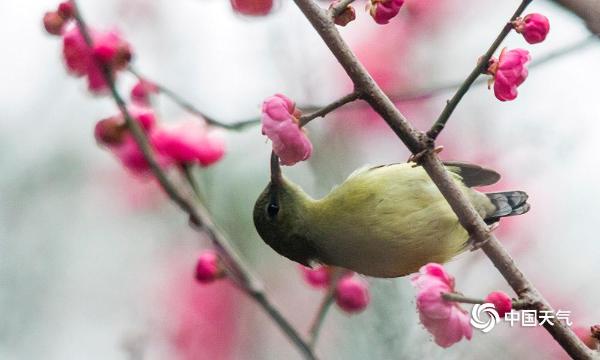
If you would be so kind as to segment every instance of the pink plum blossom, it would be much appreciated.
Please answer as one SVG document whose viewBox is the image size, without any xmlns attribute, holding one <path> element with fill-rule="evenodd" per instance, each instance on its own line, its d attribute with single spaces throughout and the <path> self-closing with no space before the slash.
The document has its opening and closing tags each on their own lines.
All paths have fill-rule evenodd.
<svg viewBox="0 0 600 360">
<path fill-rule="evenodd" d="M 369 0 L 366 5 L 369 13 L 376 23 L 381 24 L 386 24 L 399 13 L 400 8 L 404 4 L 404 0 Z"/>
<path fill-rule="evenodd" d="M 524 82 L 528 75 L 527 64 L 531 59 L 528 51 L 521 49 L 508 50 L 504 48 L 501 53 L 499 59 L 491 59 L 488 69 L 488 73 L 493 75 L 494 87 L 494 93 L 497 98 L 502 101 L 514 100 L 517 96 L 517 87 Z"/>
<path fill-rule="evenodd" d="M 464 337 L 470 340 L 472 336 L 472 328 L 470 324 L 469 316 L 457 303 L 444 300 L 441 294 L 454 292 L 454 278 L 446 272 L 444 268 L 440 265 L 435 263 L 430 263 L 421 267 L 420 271 L 411 278 L 411 281 L 417 290 L 417 295 L 416 302 L 421 322 L 425 327 L 434 337 L 434 341 L 440 346 L 445 348 L 450 346 L 459 341 Z"/>
<path fill-rule="evenodd" d="M 331 272 L 329 267 L 323 265 L 317 266 L 312 269 L 299 264 L 299 269 L 300 269 L 304 278 L 307 283 L 316 288 L 322 288 L 326 287 L 330 284 L 331 278 Z"/>
<path fill-rule="evenodd" d="M 273 6 L 273 0 L 231 0 L 231 5 L 234 10 L 238 13 L 245 15 L 254 16 L 263 16 L 268 14 L 272 10 Z"/>
<path fill-rule="evenodd" d="M 522 19 L 518 19 L 512 24 L 517 32 L 522 34 L 526 41 L 530 44 L 535 44 L 544 41 L 550 29 L 549 19 L 543 15 L 537 13 L 533 13 L 526 16 Z"/>
<path fill-rule="evenodd" d="M 59 35 L 61 34 L 65 24 L 65 20 L 55 11 L 50 12 L 46 12 L 43 18 L 43 22 L 45 30 L 50 34 L 55 35 Z"/>
<path fill-rule="evenodd" d="M 223 276 L 224 274 L 218 255 L 215 251 L 207 250 L 200 255 L 196 264 L 195 273 L 195 278 L 198 282 L 203 283 L 210 283 Z"/>
<path fill-rule="evenodd" d="M 206 124 L 201 122 L 196 119 L 192 119 L 173 124 L 168 124 L 157 126 L 152 135 L 153 144 L 158 152 L 170 158 L 175 162 L 181 164 L 197 164 L 203 166 L 208 166 L 214 164 L 222 158 L 225 152 L 225 142 L 217 133 L 207 128 Z"/>
<path fill-rule="evenodd" d="M 499 291 L 494 291 L 487 295 L 485 302 L 494 304 L 495 309 L 500 317 L 504 317 L 504 315 L 512 310 L 512 301 L 510 297 L 506 293 Z"/>
<path fill-rule="evenodd" d="M 338 282 L 334 293 L 336 304 L 343 310 L 349 313 L 357 313 L 362 311 L 366 308 L 370 301 L 370 297 L 368 285 L 364 280 L 356 276 L 343 276 Z"/>
<path fill-rule="evenodd" d="M 129 46 L 117 31 L 101 32 L 91 29 L 89 30 L 94 45 L 93 50 L 88 46 L 78 27 L 74 25 L 63 32 L 63 54 L 68 71 L 78 77 L 87 76 L 89 90 L 95 93 L 99 93 L 105 91 L 107 87 L 102 71 L 98 64 L 98 60 L 109 65 L 114 75 L 119 70 L 125 69 L 131 57 L 131 51 Z"/>
<path fill-rule="evenodd" d="M 299 112 L 295 109 L 295 105 L 293 101 L 282 94 L 277 94 L 268 98 L 263 102 L 262 109 L 262 133 L 268 137 L 273 143 L 273 150 L 280 159 L 282 165 L 293 165 L 300 161 L 304 161 L 310 157 L 312 153 L 312 144 L 304 132 L 300 127 L 298 118 Z"/>
</svg>

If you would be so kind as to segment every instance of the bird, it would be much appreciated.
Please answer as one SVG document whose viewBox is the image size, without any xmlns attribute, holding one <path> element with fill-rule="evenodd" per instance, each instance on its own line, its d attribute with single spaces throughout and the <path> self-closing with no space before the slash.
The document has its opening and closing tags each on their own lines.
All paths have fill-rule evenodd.
<svg viewBox="0 0 600 360">
<path fill-rule="evenodd" d="M 321 199 L 313 199 L 299 186 L 279 173 L 274 176 L 256 201 L 253 211 L 253 220 L 258 233 L 265 243 L 282 256 L 306 266 L 321 264 L 344 268 L 367 276 L 385 278 L 402 277 L 416 272 L 427 263 L 445 263 L 469 248 L 469 236 L 446 200 L 421 166 L 408 162 L 359 168 Z M 528 196 L 524 191 L 511 191 L 483 193 L 472 188 L 496 183 L 501 178 L 497 172 L 477 165 L 460 162 L 445 162 L 444 165 L 457 185 L 488 225 L 496 224 L 502 217 L 525 214 L 529 209 Z"/>
</svg>

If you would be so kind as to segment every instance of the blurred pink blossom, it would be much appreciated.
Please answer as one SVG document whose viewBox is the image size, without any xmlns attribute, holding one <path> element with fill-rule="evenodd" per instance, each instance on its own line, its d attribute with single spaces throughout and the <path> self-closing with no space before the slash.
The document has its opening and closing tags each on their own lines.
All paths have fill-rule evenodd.
<svg viewBox="0 0 600 360">
<path fill-rule="evenodd" d="M 337 283 L 334 296 L 337 305 L 343 310 L 349 313 L 355 313 L 363 311 L 366 308 L 370 301 L 370 296 L 367 282 L 356 276 L 348 275 L 342 277 Z"/>
<path fill-rule="evenodd" d="M 63 32 L 63 54 L 68 71 L 78 77 L 87 76 L 89 90 L 95 93 L 99 93 L 107 90 L 107 85 L 104 79 L 101 69 L 97 64 L 97 60 L 104 62 L 110 65 L 114 75 L 119 70 L 125 69 L 131 57 L 131 50 L 129 46 L 116 31 L 100 32 L 93 29 L 89 29 L 94 46 L 91 50 L 85 40 L 78 27 L 74 25 Z"/>
<path fill-rule="evenodd" d="M 421 267 L 419 274 L 412 275 L 411 281 L 417 290 L 417 296 L 416 301 L 420 319 L 425 328 L 434 336 L 435 343 L 445 348 L 450 346 L 459 341 L 464 337 L 470 340 L 472 336 L 472 331 L 468 314 L 455 302 L 447 301 L 442 298 L 442 293 L 454 293 L 454 278 L 446 272 L 440 264 L 430 263 Z"/>
<path fill-rule="evenodd" d="M 273 143 L 273 150 L 280 159 L 282 165 L 293 165 L 300 161 L 308 159 L 312 153 L 312 144 L 304 132 L 300 127 L 298 117 L 300 113 L 296 111 L 294 102 L 284 95 L 277 94 L 268 98 L 263 102 L 262 109 L 262 133 L 268 137 Z"/>
<path fill-rule="evenodd" d="M 537 13 L 533 13 L 526 16 L 522 19 L 518 19 L 512 24 L 517 32 L 522 34 L 526 41 L 530 44 L 535 44 L 544 41 L 550 29 L 549 19 L 543 15 Z"/>
<path fill-rule="evenodd" d="M 239 13 L 244 15 L 255 16 L 263 16 L 268 14 L 272 10 L 273 6 L 273 0 L 231 0 L 231 5 L 234 10 Z"/>
<path fill-rule="evenodd" d="M 133 86 L 130 93 L 130 97 L 133 103 L 147 106 L 150 105 L 150 96 L 153 94 L 158 94 L 159 90 L 158 86 L 150 81 L 141 79 Z"/>
<path fill-rule="evenodd" d="M 50 34 L 55 35 L 60 35 L 63 29 L 66 22 L 64 18 L 60 16 L 58 12 L 54 11 L 46 12 L 43 18 L 43 22 L 45 30 Z"/>
<path fill-rule="evenodd" d="M 512 301 L 510 297 L 505 293 L 501 291 L 494 291 L 487 295 L 485 302 L 494 304 L 495 309 L 500 317 L 504 317 L 504 315 L 512 310 Z"/>
<path fill-rule="evenodd" d="M 225 142 L 217 133 L 210 129 L 203 123 L 197 119 L 191 119 L 172 124 L 162 124 L 156 127 L 152 134 L 152 141 L 158 152 L 165 156 L 171 158 L 175 163 L 197 164 L 203 166 L 208 166 L 214 164 L 222 158 L 225 152 Z"/>
<path fill-rule="evenodd" d="M 488 73 L 493 74 L 494 88 L 494 93 L 497 98 L 502 101 L 513 100 L 518 96 L 517 87 L 524 82 L 528 75 L 528 70 L 526 66 L 531 59 L 528 51 L 521 49 L 508 50 L 504 47 L 498 59 L 492 59 L 488 68 Z"/>
<path fill-rule="evenodd" d="M 399 11 L 405 0 L 369 0 L 366 6 L 369 13 L 377 24 L 386 24 L 399 13 Z"/>
<path fill-rule="evenodd" d="M 331 279 L 331 272 L 329 266 L 320 265 L 313 268 L 309 268 L 299 264 L 299 268 L 302 273 L 304 280 L 309 284 L 314 287 L 319 288 L 327 287 L 330 283 Z"/>
</svg>

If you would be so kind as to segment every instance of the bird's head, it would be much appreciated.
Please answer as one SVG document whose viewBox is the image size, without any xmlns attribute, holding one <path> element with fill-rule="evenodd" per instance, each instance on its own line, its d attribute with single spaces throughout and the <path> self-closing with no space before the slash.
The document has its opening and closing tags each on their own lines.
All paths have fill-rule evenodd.
<svg viewBox="0 0 600 360">
<path fill-rule="evenodd" d="M 258 233 L 264 241 L 278 253 L 294 261 L 308 266 L 311 259 L 315 258 L 316 254 L 309 238 L 309 228 L 307 223 L 308 209 L 311 198 L 297 185 L 283 177 L 280 172 L 274 174 L 272 165 L 272 179 L 258 198 L 255 204 L 253 214 L 254 223 Z"/>
</svg>

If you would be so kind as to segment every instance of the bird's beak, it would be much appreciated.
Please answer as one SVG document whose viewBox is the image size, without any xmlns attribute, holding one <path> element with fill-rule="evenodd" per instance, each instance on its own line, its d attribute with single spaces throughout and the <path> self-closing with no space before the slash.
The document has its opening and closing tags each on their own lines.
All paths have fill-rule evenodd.
<svg viewBox="0 0 600 360">
<path fill-rule="evenodd" d="M 281 187 L 283 181 L 282 176 L 281 169 L 278 156 L 272 151 L 270 164 L 271 174 L 271 180 L 269 189 L 269 193 L 270 203 L 274 204 L 278 204 L 278 191 Z"/>
</svg>

